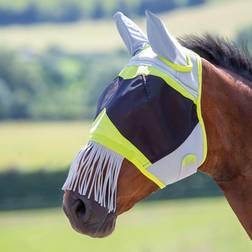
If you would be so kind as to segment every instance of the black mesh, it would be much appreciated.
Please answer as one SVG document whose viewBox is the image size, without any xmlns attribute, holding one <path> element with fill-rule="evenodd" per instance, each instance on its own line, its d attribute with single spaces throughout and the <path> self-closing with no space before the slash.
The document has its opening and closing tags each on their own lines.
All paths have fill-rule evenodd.
<svg viewBox="0 0 252 252">
<path fill-rule="evenodd" d="M 171 87 L 162 79 L 155 76 L 150 75 L 146 76 L 137 76 L 136 78 L 125 80 L 119 77 L 115 79 L 111 85 L 107 87 L 101 96 L 98 104 L 97 115 L 106 106 L 108 116 L 123 136 L 129 140 L 133 144 L 153 163 L 159 160 L 179 147 L 186 139 L 197 125 L 198 121 L 195 104 L 191 100 L 186 98 Z"/>
</svg>

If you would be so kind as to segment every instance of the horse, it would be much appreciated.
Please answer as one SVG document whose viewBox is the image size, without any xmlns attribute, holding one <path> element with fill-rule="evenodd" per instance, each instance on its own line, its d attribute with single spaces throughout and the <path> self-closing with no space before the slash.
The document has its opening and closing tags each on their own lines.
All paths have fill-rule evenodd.
<svg viewBox="0 0 252 252">
<path fill-rule="evenodd" d="M 252 91 L 252 58 L 246 49 L 240 49 L 235 43 L 223 38 L 212 36 L 208 34 L 199 36 L 191 35 L 177 39 L 171 35 L 162 21 L 151 12 L 147 12 L 147 37 L 133 21 L 118 12 L 115 17 L 119 32 L 131 55 L 132 64 L 104 90 L 100 97 L 94 123 L 90 135 L 90 142 L 79 152 L 73 162 L 64 186 L 63 208 L 72 226 L 77 232 L 94 237 L 104 237 L 111 234 L 115 227 L 117 216 L 132 208 L 135 204 L 157 190 L 199 171 L 211 176 L 221 189 L 234 212 L 250 238 L 252 239 Z M 180 156 L 178 149 L 182 149 L 189 154 Z M 187 80 L 184 86 L 178 81 L 173 80 Z M 191 137 L 194 131 L 196 136 Z"/>
</svg>

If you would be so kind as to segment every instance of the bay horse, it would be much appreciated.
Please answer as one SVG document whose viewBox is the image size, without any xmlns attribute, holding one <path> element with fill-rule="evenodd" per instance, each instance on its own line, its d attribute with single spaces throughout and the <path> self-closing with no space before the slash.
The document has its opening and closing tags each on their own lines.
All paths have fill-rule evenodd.
<svg viewBox="0 0 252 252">
<path fill-rule="evenodd" d="M 189 36 L 176 40 L 167 30 L 163 23 L 153 13 L 147 12 L 147 38 L 137 25 L 121 13 L 117 13 L 115 17 L 118 29 L 131 55 L 138 67 L 128 68 L 127 72 L 132 78 L 124 78 L 125 72 L 118 77 L 108 86 L 100 97 L 95 121 L 91 133 L 99 131 L 75 158 L 64 186 L 63 208 L 73 228 L 79 232 L 94 237 L 103 237 L 111 234 L 114 229 L 117 216 L 132 208 L 137 202 L 166 185 L 190 175 L 198 170 L 212 177 L 223 191 L 226 198 L 248 235 L 252 240 L 252 91 L 252 58 L 247 50 L 239 49 L 234 43 L 221 38 L 209 35 L 201 36 Z M 202 149 L 199 155 L 203 160 L 196 162 L 198 156 L 191 154 L 181 161 L 180 156 L 170 158 L 186 141 L 200 121 L 202 134 L 194 138 L 187 147 L 194 153 Z M 194 92 L 185 92 L 186 85 L 182 88 L 173 84 L 176 78 L 186 79 L 200 84 L 197 90 L 199 99 L 195 102 L 190 95 Z M 199 78 L 192 74 L 194 63 L 188 62 L 195 54 L 200 60 L 199 68 L 195 68 Z M 190 167 L 188 173 L 181 175 L 181 167 L 184 163 Z M 157 78 L 157 68 L 163 67 L 168 74 L 161 73 Z M 141 55 L 145 55 L 148 50 L 150 56 L 144 58 L 145 62 L 138 62 Z M 165 115 L 159 122 L 160 111 L 164 111 Z M 189 52 L 191 56 L 187 59 L 184 52 Z M 160 152 L 169 149 L 167 156 Z M 159 165 L 153 165 L 155 157 Z M 162 178 L 163 174 L 167 174 L 167 180 Z M 144 164 L 141 170 L 140 160 Z M 163 125 L 170 125 L 166 129 Z M 148 165 L 153 168 L 147 170 Z M 176 168 L 180 169 L 178 174 Z M 114 104 L 110 109 L 110 104 Z"/>
</svg>

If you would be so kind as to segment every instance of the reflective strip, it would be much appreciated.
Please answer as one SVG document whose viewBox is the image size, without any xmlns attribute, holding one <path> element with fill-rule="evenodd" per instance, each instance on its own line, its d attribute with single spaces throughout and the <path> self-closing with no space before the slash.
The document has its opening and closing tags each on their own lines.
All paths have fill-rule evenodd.
<svg viewBox="0 0 252 252">
<path fill-rule="evenodd" d="M 143 66 L 131 65 L 133 66 L 128 66 L 123 69 L 119 74 L 120 77 L 124 79 L 130 79 L 134 78 L 139 75 L 153 75 L 162 78 L 166 83 L 185 97 L 191 100 L 196 104 L 196 98 L 189 92 L 173 79 L 170 77 L 165 73 L 154 67 L 145 65 Z"/>
<path fill-rule="evenodd" d="M 161 188 L 164 188 L 165 186 L 161 181 L 147 170 L 152 164 L 145 156 L 142 152 L 141 152 L 129 141 L 120 133 L 109 118 L 106 113 L 106 108 L 104 108 L 93 123 L 90 133 L 90 140 L 94 141 L 114 151 L 130 161 L 140 170 L 140 172 L 156 184 Z"/>
<path fill-rule="evenodd" d="M 186 66 L 175 64 L 165 58 L 161 56 L 159 56 L 159 59 L 165 63 L 167 65 L 176 71 L 181 72 L 191 72 L 193 68 L 193 66 L 190 58 L 188 54 L 186 56 L 186 60 L 187 64 Z"/>
<path fill-rule="evenodd" d="M 196 103 L 198 119 L 201 126 L 203 137 L 204 140 L 203 157 L 202 161 L 200 165 L 201 165 L 205 162 L 207 155 L 207 139 L 205 127 L 204 122 L 202 115 L 201 105 L 202 91 L 202 62 L 200 56 L 199 57 L 196 53 L 198 68 L 198 79 L 199 83 L 198 94 L 197 103 Z"/>
</svg>

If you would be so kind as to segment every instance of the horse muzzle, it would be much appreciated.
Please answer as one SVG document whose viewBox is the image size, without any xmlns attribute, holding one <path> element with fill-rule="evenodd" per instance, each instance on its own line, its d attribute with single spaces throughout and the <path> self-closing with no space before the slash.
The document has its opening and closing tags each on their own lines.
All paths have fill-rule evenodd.
<svg viewBox="0 0 252 252">
<path fill-rule="evenodd" d="M 105 237 L 111 234 L 115 228 L 116 218 L 116 213 L 109 213 L 108 209 L 101 206 L 96 202 L 90 199 L 86 196 L 81 195 L 76 192 L 70 191 L 65 191 L 63 199 L 63 209 L 70 222 L 73 229 L 82 234 L 87 235 L 93 237 Z"/>
</svg>

